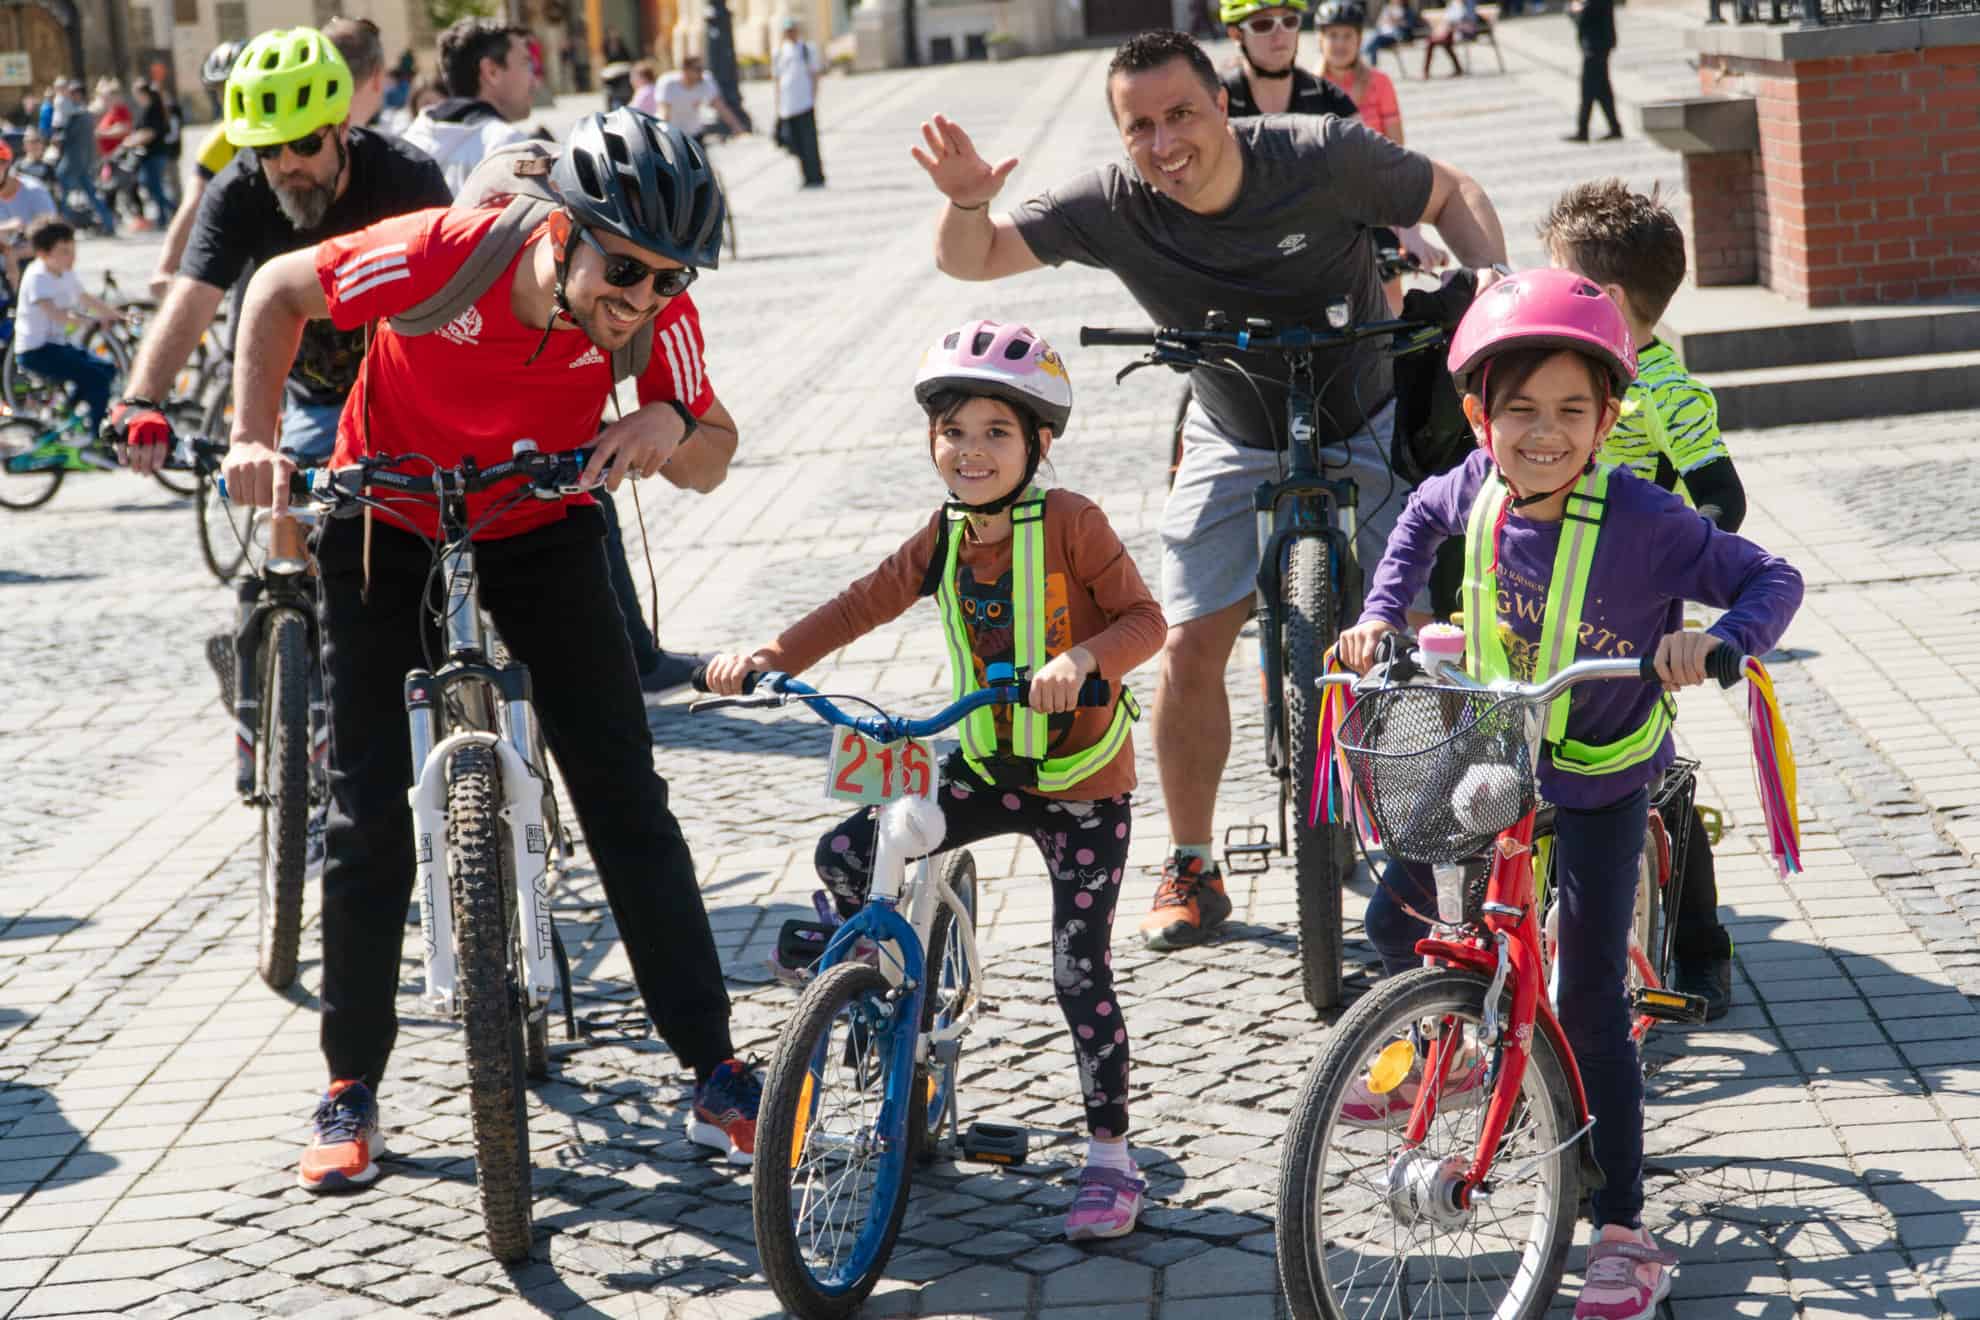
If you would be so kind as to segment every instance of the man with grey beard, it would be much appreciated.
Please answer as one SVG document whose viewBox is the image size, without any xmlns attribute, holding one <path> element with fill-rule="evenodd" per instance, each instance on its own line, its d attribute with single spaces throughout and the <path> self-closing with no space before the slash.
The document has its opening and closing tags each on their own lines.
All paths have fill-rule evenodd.
<svg viewBox="0 0 1980 1320">
<path fill-rule="evenodd" d="M 335 44 L 313 28 L 263 33 L 242 53 L 227 84 L 229 138 L 241 149 L 206 189 L 181 265 L 133 364 L 126 397 L 113 406 L 106 432 L 117 441 L 133 441 L 129 451 L 132 468 L 147 472 L 162 463 L 166 422 L 159 407 L 227 293 L 249 270 L 279 256 L 411 211 L 450 204 L 451 194 L 441 170 L 425 153 L 395 138 L 355 126 L 350 118 L 353 84 L 350 68 Z M 322 320 L 311 323 L 288 379 L 282 446 L 304 463 L 319 463 L 330 455 L 343 405 L 364 356 L 363 331 L 342 332 Z"/>
</svg>

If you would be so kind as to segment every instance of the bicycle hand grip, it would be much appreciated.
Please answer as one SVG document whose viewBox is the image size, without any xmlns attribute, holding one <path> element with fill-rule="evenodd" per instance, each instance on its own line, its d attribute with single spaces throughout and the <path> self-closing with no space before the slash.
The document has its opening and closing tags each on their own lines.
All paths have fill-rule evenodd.
<svg viewBox="0 0 1980 1320">
<path fill-rule="evenodd" d="M 1119 330 L 1097 327 L 1080 327 L 1079 342 L 1082 346 L 1109 346 L 1142 347 L 1152 346 L 1155 342 L 1155 335 L 1150 331 L 1137 331 Z"/>
<path fill-rule="evenodd" d="M 1112 704 L 1113 696 L 1112 686 L 1104 679 L 1094 674 L 1085 680 L 1078 695 L 1076 705 L 1080 707 L 1106 707 Z M 1029 691 L 1028 686 L 1020 695 L 1020 704 L 1028 704 Z"/>
<path fill-rule="evenodd" d="M 1718 683 L 1721 688 L 1729 689 L 1738 685 L 1744 678 L 1743 668 L 1746 658 L 1732 643 L 1723 641 L 1706 656 L 1705 665 L 1707 676 Z M 1662 683 L 1656 668 L 1656 653 L 1652 652 L 1642 656 L 1638 670 L 1644 682 Z"/>
<path fill-rule="evenodd" d="M 690 686 L 696 691 L 705 693 L 711 690 L 707 684 L 707 665 L 703 663 L 693 667 L 689 679 Z M 746 675 L 742 686 L 741 697 L 753 694 L 758 684 L 766 675 L 761 672 L 753 672 Z"/>
</svg>

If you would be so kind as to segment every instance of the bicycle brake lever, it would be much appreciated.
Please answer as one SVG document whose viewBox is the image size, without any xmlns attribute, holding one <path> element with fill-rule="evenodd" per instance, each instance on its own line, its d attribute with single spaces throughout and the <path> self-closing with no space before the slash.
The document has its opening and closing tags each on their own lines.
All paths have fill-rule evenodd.
<svg viewBox="0 0 1980 1320">
<path fill-rule="evenodd" d="M 708 697 L 691 702 L 688 708 L 690 714 L 725 708 L 771 708 L 787 704 L 788 698 L 782 694 L 766 693 L 761 695 Z"/>
</svg>

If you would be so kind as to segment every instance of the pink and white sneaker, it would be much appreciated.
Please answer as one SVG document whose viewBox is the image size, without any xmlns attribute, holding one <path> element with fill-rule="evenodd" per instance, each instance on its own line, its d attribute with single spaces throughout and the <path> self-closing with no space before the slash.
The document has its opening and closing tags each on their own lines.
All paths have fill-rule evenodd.
<svg viewBox="0 0 1980 1320">
<path fill-rule="evenodd" d="M 1672 1273 L 1677 1257 L 1656 1247 L 1647 1230 L 1607 1225 L 1589 1248 L 1583 1286 L 1574 1311 L 1575 1320 L 1649 1320 L 1670 1290 Z"/>
<path fill-rule="evenodd" d="M 1404 1080 L 1388 1092 L 1379 1094 L 1369 1087 L 1365 1070 L 1348 1089 L 1340 1111 L 1342 1123 L 1359 1128 L 1392 1128 L 1401 1126 L 1411 1112 L 1422 1082 L 1424 1059 L 1419 1055 Z M 1458 1110 L 1476 1106 L 1485 1098 L 1484 1083 L 1488 1070 L 1486 1058 L 1468 1049 L 1453 1066 L 1443 1090 L 1440 1103 L 1440 1110 Z"/>
<path fill-rule="evenodd" d="M 1074 1202 L 1066 1221 L 1065 1237 L 1073 1241 L 1118 1238 L 1134 1231 L 1147 1183 L 1133 1175 L 1089 1164 L 1081 1173 Z"/>
</svg>

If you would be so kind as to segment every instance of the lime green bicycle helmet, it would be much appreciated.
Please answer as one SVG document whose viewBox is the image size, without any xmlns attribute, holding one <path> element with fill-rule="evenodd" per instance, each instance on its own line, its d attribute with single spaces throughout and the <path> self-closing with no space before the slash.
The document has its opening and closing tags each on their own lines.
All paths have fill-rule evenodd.
<svg viewBox="0 0 1980 1320">
<path fill-rule="evenodd" d="M 226 137 L 237 148 L 273 146 L 293 141 L 348 118 L 353 82 L 348 66 L 336 46 L 313 27 L 269 31 L 252 39 L 236 60 L 225 87 Z"/>
<path fill-rule="evenodd" d="M 1219 0 L 1219 21 L 1227 26 L 1240 23 L 1255 14 L 1270 9 L 1286 9 L 1302 14 L 1308 11 L 1308 0 Z"/>
</svg>

